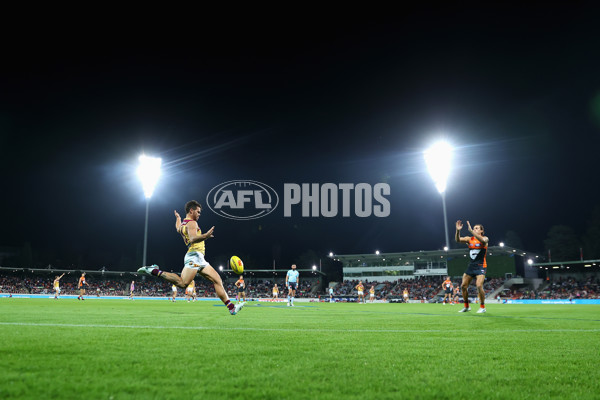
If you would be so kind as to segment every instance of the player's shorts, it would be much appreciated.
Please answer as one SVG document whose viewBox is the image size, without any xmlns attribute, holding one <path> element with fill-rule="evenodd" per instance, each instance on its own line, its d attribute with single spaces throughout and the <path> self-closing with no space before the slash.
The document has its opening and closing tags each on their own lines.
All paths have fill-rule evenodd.
<svg viewBox="0 0 600 400">
<path fill-rule="evenodd" d="M 483 264 L 473 263 L 469 263 L 468 266 L 467 271 L 466 269 L 465 274 L 471 276 L 471 277 L 475 277 L 479 275 L 485 275 L 486 273 L 486 268 L 483 267 Z"/>
<path fill-rule="evenodd" d="M 186 293 L 187 295 L 191 295 L 193 294 L 193 290 L 190 288 L 191 289 L 186 289 Z"/>
<path fill-rule="evenodd" d="M 370 297 L 375 297 L 375 294 L 372 294 L 371 292 Z"/>
<path fill-rule="evenodd" d="M 55 292 L 60 293 L 61 292 L 60 288 L 55 288 Z"/>
<path fill-rule="evenodd" d="M 445 292 L 445 294 L 452 294 L 452 290 L 450 289 L 446 289 Z"/>
<path fill-rule="evenodd" d="M 291 290 L 296 290 L 297 284 L 296 282 L 288 282 L 289 288 Z"/>
<path fill-rule="evenodd" d="M 273 296 L 275 297 L 278 296 L 278 292 L 273 292 Z"/>
<path fill-rule="evenodd" d="M 245 288 L 238 288 L 238 293 L 244 293 L 245 292 Z"/>
<path fill-rule="evenodd" d="M 363 291 L 358 291 L 358 296 L 363 296 L 364 295 Z"/>
<path fill-rule="evenodd" d="M 203 268 L 210 265 L 205 259 L 203 254 L 199 252 L 195 251 L 191 251 L 186 254 L 184 258 L 184 268 L 188 268 L 193 269 L 201 272 Z"/>
</svg>

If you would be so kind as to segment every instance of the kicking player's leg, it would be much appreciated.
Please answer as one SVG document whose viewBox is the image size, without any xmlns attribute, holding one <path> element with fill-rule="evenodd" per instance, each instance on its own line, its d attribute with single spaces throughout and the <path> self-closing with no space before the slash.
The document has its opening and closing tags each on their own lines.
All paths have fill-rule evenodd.
<svg viewBox="0 0 600 400">
<path fill-rule="evenodd" d="M 212 266 L 207 265 L 200 271 L 200 275 L 212 282 L 215 289 L 216 294 L 227 307 L 231 314 L 235 315 L 244 305 L 244 303 L 239 303 L 238 305 L 234 305 L 230 300 L 228 295 L 223 285 L 222 280 L 220 276 Z"/>
</svg>

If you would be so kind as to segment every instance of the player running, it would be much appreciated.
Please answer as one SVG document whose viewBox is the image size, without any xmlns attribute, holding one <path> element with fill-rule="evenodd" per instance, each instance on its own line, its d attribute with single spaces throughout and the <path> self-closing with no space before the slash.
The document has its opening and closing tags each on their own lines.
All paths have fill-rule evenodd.
<svg viewBox="0 0 600 400">
<path fill-rule="evenodd" d="M 214 226 L 210 228 L 207 232 L 203 234 L 197 223 L 202 209 L 201 205 L 195 200 L 191 200 L 185 204 L 186 218 L 182 221 L 177 211 L 173 211 L 176 218 L 175 225 L 177 232 L 181 235 L 188 250 L 184 258 L 184 265 L 180 276 L 176 274 L 160 270 L 157 265 L 140 267 L 137 272 L 158 277 L 171 283 L 181 288 L 185 288 L 194 278 L 198 274 L 212 282 L 217 295 L 228 309 L 231 315 L 236 315 L 243 307 L 245 303 L 240 303 L 235 305 L 231 302 L 223 285 L 222 280 L 219 274 L 204 258 L 205 252 L 205 243 L 207 239 L 214 237 Z"/>
<path fill-rule="evenodd" d="M 132 279 L 130 286 L 130 292 L 129 299 L 132 300 L 133 300 L 133 296 L 135 289 L 135 283 Z"/>
<path fill-rule="evenodd" d="M 487 265 L 486 259 L 487 247 L 490 239 L 484 235 L 484 225 L 478 224 L 471 228 L 470 222 L 467 220 L 468 230 L 474 236 L 468 237 L 460 237 L 460 231 L 463 227 L 462 220 L 456 221 L 456 229 L 455 240 L 459 243 L 466 243 L 469 249 L 470 261 L 466 271 L 463 275 L 461 287 L 464 301 L 464 307 L 458 312 L 467 312 L 471 310 L 469 305 L 468 288 L 474 277 L 476 280 L 476 284 L 480 305 L 480 307 L 477 313 L 486 313 L 485 302 L 485 293 L 483 287 Z"/>
<path fill-rule="evenodd" d="M 53 282 L 53 286 L 55 293 L 54 299 L 58 299 L 61 291 L 59 282 L 61 278 L 66 274 L 64 273 L 60 276 L 55 277 L 54 281 Z"/>
<path fill-rule="evenodd" d="M 445 281 L 443 282 L 442 287 L 444 291 L 443 305 L 445 305 L 448 301 L 451 305 L 452 303 L 452 293 L 454 288 L 449 276 L 447 276 Z"/>
<path fill-rule="evenodd" d="M 287 272 L 285 284 L 288 289 L 288 301 L 287 305 L 294 307 L 294 300 L 296 292 L 299 282 L 299 273 L 296 269 L 296 264 L 291 265 L 291 269 Z"/>
</svg>

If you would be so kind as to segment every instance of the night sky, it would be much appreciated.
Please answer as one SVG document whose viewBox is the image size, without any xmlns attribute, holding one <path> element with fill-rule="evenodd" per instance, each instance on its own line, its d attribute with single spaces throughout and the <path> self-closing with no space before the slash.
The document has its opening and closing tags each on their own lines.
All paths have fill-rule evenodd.
<svg viewBox="0 0 600 400">
<path fill-rule="evenodd" d="M 255 267 L 286 266 L 310 249 L 324 258 L 331 251 L 339 254 L 431 250 L 445 246 L 442 202 L 426 169 L 422 153 L 435 139 L 444 138 L 456 148 L 446 196 L 451 239 L 456 219 L 484 224 L 493 245 L 502 241 L 509 230 L 519 234 L 526 250 L 541 251 L 549 227 L 565 223 L 581 234 L 599 201 L 598 150 L 600 143 L 600 37 L 595 10 L 583 6 L 564 8 L 549 6 L 515 10 L 507 6 L 472 9 L 406 9 L 384 20 L 355 17 L 338 21 L 334 18 L 209 23 L 195 29 L 125 34 L 40 35 L 15 38 L 5 51 L 0 80 L 0 246 L 20 246 L 30 242 L 39 266 L 63 264 L 86 269 L 136 270 L 144 232 L 145 198 L 135 173 L 141 152 L 163 158 L 163 173 L 150 203 L 148 261 L 180 271 L 185 248 L 174 228 L 173 209 L 184 215 L 184 202 L 195 198 L 205 207 L 198 223 L 204 230 L 215 225 L 215 238 L 208 240 L 206 258 L 216 266 L 233 254 L 245 257 Z M 367 217 L 301 218 L 297 209 L 293 218 L 283 218 L 283 205 L 266 217 L 249 221 L 234 221 L 218 216 L 206 207 L 206 195 L 213 186 L 233 179 L 261 181 L 283 195 L 283 183 L 389 183 L 391 211 L 389 218 Z"/>
</svg>

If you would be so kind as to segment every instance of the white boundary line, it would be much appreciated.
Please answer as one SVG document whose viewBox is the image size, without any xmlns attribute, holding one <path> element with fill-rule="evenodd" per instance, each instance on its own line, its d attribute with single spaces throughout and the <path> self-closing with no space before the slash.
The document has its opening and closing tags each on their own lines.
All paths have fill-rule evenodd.
<svg viewBox="0 0 600 400">
<path fill-rule="evenodd" d="M 0 326 L 20 326 L 43 327 L 85 328 L 126 329 L 144 329 L 167 330 L 171 329 L 180 330 L 229 330 L 252 331 L 300 332 L 332 332 L 341 333 L 345 332 L 358 333 L 362 332 L 367 333 L 448 333 L 447 329 L 429 329 L 425 330 L 411 329 L 383 329 L 379 330 L 371 329 L 298 329 L 276 328 L 236 327 L 189 326 L 175 326 L 129 325 L 111 325 L 89 324 L 70 324 L 48 323 L 5 322 L 0 322 Z M 600 329 L 517 329 L 495 330 L 475 330 L 479 333 L 520 333 L 543 332 L 549 333 L 572 332 L 600 332 Z M 452 330 L 452 332 L 473 332 L 473 328 L 463 330 Z"/>
</svg>

